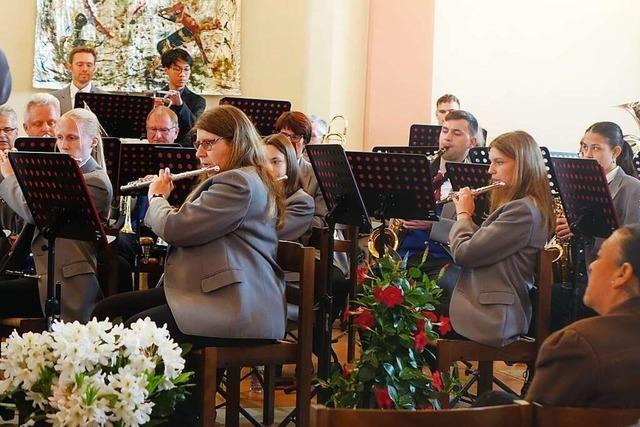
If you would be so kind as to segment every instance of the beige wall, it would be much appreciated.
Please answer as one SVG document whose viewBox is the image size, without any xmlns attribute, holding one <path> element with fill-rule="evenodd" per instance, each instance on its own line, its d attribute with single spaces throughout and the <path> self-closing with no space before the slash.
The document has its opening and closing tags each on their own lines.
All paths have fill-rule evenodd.
<svg viewBox="0 0 640 427">
<path fill-rule="evenodd" d="M 533 2 L 497 0 L 441 0 L 436 2 L 434 49 L 434 68 L 432 101 L 445 92 L 455 93 L 461 100 L 463 109 L 467 109 L 476 115 L 481 125 L 489 131 L 489 139 L 503 132 L 518 129 L 529 131 L 539 143 L 558 151 L 575 151 L 585 128 L 597 121 L 610 120 L 619 123 L 627 133 L 640 133 L 631 115 L 611 106 L 640 99 L 640 2 L 633 0 L 618 0 L 610 2 L 598 0 L 541 0 Z"/>
<path fill-rule="evenodd" d="M 387 0 L 371 0 L 370 6 L 365 119 L 365 147 L 367 151 L 377 145 L 407 145 L 410 125 L 414 123 L 430 123 L 432 114 L 431 104 L 432 50 L 434 10 L 434 0 L 401 0 L 392 2 Z"/>
<path fill-rule="evenodd" d="M 367 30 L 368 22 L 368 0 L 351 0 L 347 2 L 336 0 L 242 0 L 241 96 L 256 98 L 287 99 L 292 102 L 292 108 L 327 117 L 344 113 L 350 120 L 349 139 L 348 146 L 352 149 L 362 148 L 363 128 Z M 8 103 L 17 109 L 20 118 L 28 96 L 37 91 L 31 86 L 32 75 L 36 8 L 35 1 L 23 1 L 18 6 L 4 9 L 6 21 L 11 23 L 11 29 L 6 26 L 0 31 L 0 45 L 5 51 L 9 60 L 14 81 L 13 91 Z M 208 106 L 217 105 L 219 97 L 206 96 Z"/>
</svg>

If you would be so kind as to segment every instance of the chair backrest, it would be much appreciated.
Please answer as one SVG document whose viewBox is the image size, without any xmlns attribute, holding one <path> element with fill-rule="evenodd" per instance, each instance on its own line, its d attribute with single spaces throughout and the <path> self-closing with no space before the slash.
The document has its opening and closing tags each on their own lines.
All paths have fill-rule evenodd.
<svg viewBox="0 0 640 427">
<path fill-rule="evenodd" d="M 534 425 L 538 427 L 556 426 L 569 427 L 598 427 L 602 426 L 613 427 L 629 427 L 640 421 L 640 409 L 611 409 L 589 408 L 555 407 L 549 407 L 533 404 Z"/>
<path fill-rule="evenodd" d="M 552 250 L 542 249 L 538 259 L 538 264 L 536 278 L 536 297 L 535 332 L 536 344 L 538 349 L 550 334 L 551 300 L 553 277 L 552 265 L 555 254 Z"/>
<path fill-rule="evenodd" d="M 318 280 L 316 284 L 315 293 L 318 298 L 323 295 L 327 285 L 327 263 L 334 261 L 328 259 L 328 230 L 326 227 L 322 228 L 313 227 L 310 239 L 309 244 L 319 250 L 320 254 L 320 259 L 318 265 L 319 270 L 317 274 Z M 334 239 L 334 253 L 346 253 L 349 258 L 349 280 L 351 289 L 355 289 L 357 277 L 356 272 L 358 260 L 358 244 L 357 240 L 358 236 L 358 227 L 348 226 L 345 230 L 347 239 Z"/>
<path fill-rule="evenodd" d="M 324 427 L 383 427 L 395 425 L 406 427 L 420 426 L 457 427 L 527 427 L 532 426 L 533 411 L 531 404 L 517 400 L 515 404 L 480 408 L 471 408 L 419 411 L 397 410 L 368 410 L 336 409 L 313 405 L 311 415 L 311 426 Z"/>
<path fill-rule="evenodd" d="M 298 328 L 300 332 L 298 339 L 302 352 L 308 351 L 309 359 L 311 356 L 311 333 L 303 335 L 302 331 L 307 331 L 311 332 L 313 330 L 314 280 L 315 258 L 314 260 L 315 250 L 311 247 L 307 247 L 295 242 L 281 240 L 278 245 L 277 260 L 278 264 L 283 271 L 299 273 L 299 285 L 294 287 L 287 285 L 286 292 L 286 298 L 288 303 L 299 306 L 298 319 Z"/>
</svg>

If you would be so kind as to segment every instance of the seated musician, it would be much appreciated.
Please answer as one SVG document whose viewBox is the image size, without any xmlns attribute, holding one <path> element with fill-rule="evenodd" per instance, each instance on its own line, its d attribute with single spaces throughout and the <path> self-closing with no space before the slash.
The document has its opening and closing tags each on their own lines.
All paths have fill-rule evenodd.
<svg viewBox="0 0 640 427">
<path fill-rule="evenodd" d="M 284 225 L 278 232 L 278 239 L 296 241 L 308 230 L 314 214 L 314 199 L 306 193 L 302 185 L 301 176 L 296 157 L 295 149 L 287 137 L 281 134 L 274 134 L 265 138 L 267 156 L 271 169 L 272 176 L 278 181 L 286 199 L 285 204 L 285 214 Z"/>
<path fill-rule="evenodd" d="M 442 267 L 451 261 L 450 253 L 441 245 L 448 243 L 449 230 L 455 221 L 455 209 L 452 203 L 448 203 L 441 207 L 439 213 L 441 219 L 437 222 L 418 220 L 404 220 L 403 225 L 407 230 L 398 251 L 401 256 L 409 255 L 409 265 L 419 265 L 428 245 L 429 255 L 422 269 L 432 276 L 436 276 Z M 458 110 L 453 110 L 446 115 L 439 138 L 439 149 L 447 149 L 440 157 L 432 162 L 430 167 L 435 194 L 437 199 L 447 196 L 451 190 L 451 183 L 446 175 L 446 162 L 463 162 L 467 160 L 470 148 L 474 147 L 477 141 L 475 136 L 478 131 L 478 124 L 474 116 L 466 111 Z"/>
<path fill-rule="evenodd" d="M 74 109 L 66 113 L 57 121 L 55 129 L 58 150 L 76 159 L 100 217 L 106 221 L 111 201 L 112 188 L 105 169 L 98 120 L 93 113 L 80 109 Z M 67 239 L 56 239 L 56 252 L 55 281 L 62 281 L 61 306 L 61 316 L 66 321 L 88 321 L 95 303 L 102 295 L 96 276 L 96 258 L 97 248 L 94 243 Z M 0 293 L 5 296 L 0 299 L 0 317 L 29 316 L 41 316 L 46 293 L 47 273 L 47 252 L 43 248 L 48 240 L 36 229 L 31 247 L 39 279 L 27 278 L 0 281 Z M 3 177 L 0 187 L 0 195 L 13 210 L 27 222 L 33 223 L 33 218 L 15 176 L 6 152 L 0 152 L 0 171 Z"/>
<path fill-rule="evenodd" d="M 162 106 L 156 106 L 148 113 L 146 120 L 146 130 L 148 142 L 154 144 L 174 144 L 179 133 L 178 115 L 168 107 Z"/>
<path fill-rule="evenodd" d="M 56 136 L 55 131 L 56 124 L 60 117 L 60 102 L 52 95 L 48 93 L 35 93 L 28 98 L 23 117 L 23 128 L 28 137 L 51 137 Z"/>
<path fill-rule="evenodd" d="M 17 115 L 14 109 L 7 105 L 0 105 L 0 151 L 9 151 L 13 149 L 15 141 L 18 135 L 18 128 Z M 0 199 L 0 224 L 4 230 L 9 230 L 11 233 L 10 237 L 14 240 L 16 235 L 21 231 L 23 222 L 4 201 Z"/>
<path fill-rule="evenodd" d="M 493 191 L 491 195 L 491 213 L 479 227 L 472 220 L 475 204 L 470 188 L 463 188 L 454 199 L 457 220 L 451 229 L 449 237 L 454 262 L 463 269 L 455 285 L 449 307 L 450 320 L 454 330 L 459 334 L 476 342 L 497 347 L 506 345 L 528 331 L 532 313 L 529 290 L 533 285 L 538 255 L 554 228 L 554 220 L 550 189 L 540 149 L 532 137 L 521 130 L 499 135 L 490 145 L 489 157 L 491 162 L 489 170 L 493 182 L 503 182 L 506 186 Z"/>
<path fill-rule="evenodd" d="M 605 171 L 611 197 L 621 226 L 640 222 L 640 182 L 633 163 L 633 153 L 628 143 L 624 140 L 621 128 L 613 122 L 599 122 L 590 126 L 586 131 L 580 143 L 580 156 L 589 159 L 595 159 Z M 587 242 L 585 249 L 585 259 L 578 272 L 579 292 L 579 301 L 584 291 L 586 280 L 586 267 L 595 257 L 604 239 L 596 238 Z M 554 326 L 572 321 L 571 315 L 558 313 L 560 307 L 567 307 L 571 304 L 562 304 L 557 301 L 558 293 L 556 288 L 554 293 L 553 322 Z M 565 217 L 557 217 L 556 236 L 563 241 L 569 240 L 573 237 Z M 593 311 L 578 301 L 577 319 L 596 315 Z M 558 317 L 565 317 L 561 321 Z"/>
<path fill-rule="evenodd" d="M 640 408 L 640 371 L 637 367 L 640 350 L 640 265 L 640 224 L 633 224 L 620 228 L 601 244 L 595 260 L 590 264 L 588 283 L 584 297 L 584 304 L 594 309 L 600 316 L 578 321 L 553 334 L 543 344 L 537 357 L 535 373 L 525 399 L 546 405 L 559 406 L 607 408 Z"/>
</svg>

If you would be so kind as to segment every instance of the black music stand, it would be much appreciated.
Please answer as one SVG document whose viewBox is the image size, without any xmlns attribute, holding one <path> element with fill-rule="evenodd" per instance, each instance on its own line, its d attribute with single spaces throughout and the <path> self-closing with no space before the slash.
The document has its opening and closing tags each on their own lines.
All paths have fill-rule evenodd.
<svg viewBox="0 0 640 427">
<path fill-rule="evenodd" d="M 448 179 L 450 180 L 452 187 L 452 191 L 458 191 L 462 188 L 469 187 L 473 189 L 489 185 L 491 181 L 491 176 L 488 171 L 489 167 L 488 165 L 472 163 L 467 163 L 447 162 L 445 166 Z M 488 211 L 489 205 L 489 193 L 479 195 L 475 197 L 475 210 L 473 216 L 473 221 L 477 224 L 481 224 L 485 215 Z"/>
<path fill-rule="evenodd" d="M 409 139 L 409 146 L 427 146 L 438 147 L 441 128 L 442 126 L 438 125 L 412 124 L 410 128 Z"/>
<path fill-rule="evenodd" d="M 572 243 L 573 277 L 572 321 L 576 318 L 579 291 L 578 286 L 578 270 L 579 254 L 584 252 L 584 248 L 587 242 L 597 238 L 606 238 L 619 227 L 618 215 L 614 207 L 604 170 L 595 160 L 568 158 L 552 158 L 553 172 L 556 176 L 559 194 L 569 227 L 574 236 Z"/>
<path fill-rule="evenodd" d="M 637 173 L 640 175 L 640 151 L 639 153 L 635 155 L 633 159 L 633 163 Z"/>
<path fill-rule="evenodd" d="M 118 177 L 119 186 L 122 186 L 130 182 L 149 175 L 157 175 L 158 171 L 155 148 L 160 145 L 147 143 L 123 143 L 120 147 L 120 161 Z M 124 194 L 119 187 L 118 189 L 118 194 Z M 130 194 L 136 193 L 132 191 L 127 193 Z"/>
<path fill-rule="evenodd" d="M 372 149 L 372 152 L 385 153 L 405 154 L 424 155 L 430 157 L 435 155 L 440 148 L 437 146 L 377 146 Z"/>
<path fill-rule="evenodd" d="M 119 184 L 118 177 L 120 165 L 120 151 L 121 143 L 120 139 L 112 137 L 102 137 L 104 157 L 105 157 L 106 171 L 112 186 L 113 192 L 113 198 L 116 199 L 119 193 Z"/>
<path fill-rule="evenodd" d="M 95 114 L 107 134 L 113 137 L 140 139 L 146 137 L 146 120 L 148 113 L 154 108 L 154 101 L 152 97 L 146 96 L 90 93 L 78 92 L 75 98 L 75 108 L 85 108 L 85 104 Z"/>
<path fill-rule="evenodd" d="M 273 133 L 276 121 L 281 114 L 291 110 L 291 101 L 259 99 L 232 97 L 225 97 L 219 100 L 219 105 L 232 105 L 243 111 L 253 123 L 261 136 L 266 136 Z"/>
<path fill-rule="evenodd" d="M 385 153 L 347 152 L 347 157 L 368 212 L 381 221 L 380 229 L 382 238 L 378 241 L 378 254 L 384 254 L 386 243 L 385 235 L 382 231 L 385 226 L 386 219 L 393 218 L 438 221 L 430 171 L 430 163 L 426 156 Z"/>
<path fill-rule="evenodd" d="M 47 239 L 48 260 L 47 279 L 48 301 L 54 292 L 55 272 L 55 239 L 62 238 L 93 242 L 106 246 L 107 238 L 100 218 L 77 162 L 68 155 L 59 153 L 9 152 L 9 158 L 17 180 L 36 225 Z M 46 313 L 48 327 L 53 322 L 53 313 Z"/>
<path fill-rule="evenodd" d="M 44 152 L 52 152 L 56 151 L 56 137 L 19 137 L 15 139 L 14 147 L 19 151 Z"/>
<path fill-rule="evenodd" d="M 307 145 L 310 160 L 328 209 L 326 217 L 328 229 L 327 280 L 320 304 L 320 315 L 322 320 L 320 348 L 318 350 L 318 377 L 327 381 L 330 373 L 331 335 L 331 326 L 330 322 L 333 302 L 333 286 L 330 278 L 333 264 L 334 232 L 337 223 L 349 225 L 368 231 L 372 226 L 353 174 L 342 146 L 337 144 L 320 144 L 316 145 Z M 319 391 L 318 402 L 325 403 L 329 398 L 328 390 L 324 389 Z"/>
<path fill-rule="evenodd" d="M 186 148 L 175 145 L 156 145 L 154 148 L 157 163 L 156 174 L 159 169 L 169 167 L 173 174 L 200 169 L 201 164 L 199 159 L 196 156 L 196 148 Z M 180 206 L 193 189 L 199 177 L 190 178 L 179 180 L 174 182 L 174 188 L 168 199 L 169 203 L 173 206 Z"/>
<path fill-rule="evenodd" d="M 472 163 L 487 165 L 491 164 L 490 163 L 489 158 L 489 147 L 472 147 L 469 151 L 468 157 Z"/>
</svg>

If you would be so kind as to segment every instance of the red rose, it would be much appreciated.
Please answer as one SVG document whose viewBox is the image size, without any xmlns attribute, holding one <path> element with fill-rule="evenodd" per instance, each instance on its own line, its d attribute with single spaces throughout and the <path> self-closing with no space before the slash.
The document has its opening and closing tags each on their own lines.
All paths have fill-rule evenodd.
<svg viewBox="0 0 640 427">
<path fill-rule="evenodd" d="M 357 268 L 356 272 L 357 278 L 357 283 L 359 284 L 363 284 L 367 277 L 367 274 L 368 268 L 366 265 L 362 265 Z"/>
<path fill-rule="evenodd" d="M 385 306 L 390 309 L 403 302 L 403 297 L 402 292 L 397 286 L 390 285 L 382 290 L 380 297 Z"/>
<path fill-rule="evenodd" d="M 426 323 L 424 319 L 418 319 L 416 322 L 416 327 L 418 332 L 424 332 L 425 330 L 425 323 Z"/>
<path fill-rule="evenodd" d="M 375 391 L 376 403 L 378 408 L 385 409 L 393 409 L 394 406 L 388 392 L 388 390 L 385 386 L 385 388 L 376 388 Z"/>
<path fill-rule="evenodd" d="M 414 335 L 415 345 L 415 349 L 419 351 L 422 351 L 427 344 L 428 343 L 428 339 L 423 331 L 419 332 Z"/>
<path fill-rule="evenodd" d="M 373 294 L 375 299 L 378 303 L 382 303 L 383 302 L 382 297 L 382 293 L 383 289 L 379 286 L 376 286 L 373 290 Z"/>
<path fill-rule="evenodd" d="M 443 387 L 440 371 L 434 371 L 432 374 L 432 380 L 433 386 L 436 391 L 441 391 Z"/>
<path fill-rule="evenodd" d="M 440 331 L 441 335 L 445 335 L 452 330 L 452 328 L 449 317 L 444 316 L 440 316 Z"/>
<path fill-rule="evenodd" d="M 342 375 L 343 378 L 348 379 L 350 375 L 351 372 L 348 367 L 347 364 L 343 364 Z"/>
<path fill-rule="evenodd" d="M 438 317 L 437 316 L 434 312 L 428 311 L 427 312 L 426 310 L 422 312 L 423 316 L 425 316 L 425 318 L 429 319 L 430 322 L 433 323 L 437 322 Z"/>
<path fill-rule="evenodd" d="M 365 308 L 354 320 L 354 323 L 361 329 L 371 328 L 375 324 L 375 320 L 372 314 L 369 310 Z"/>
</svg>

